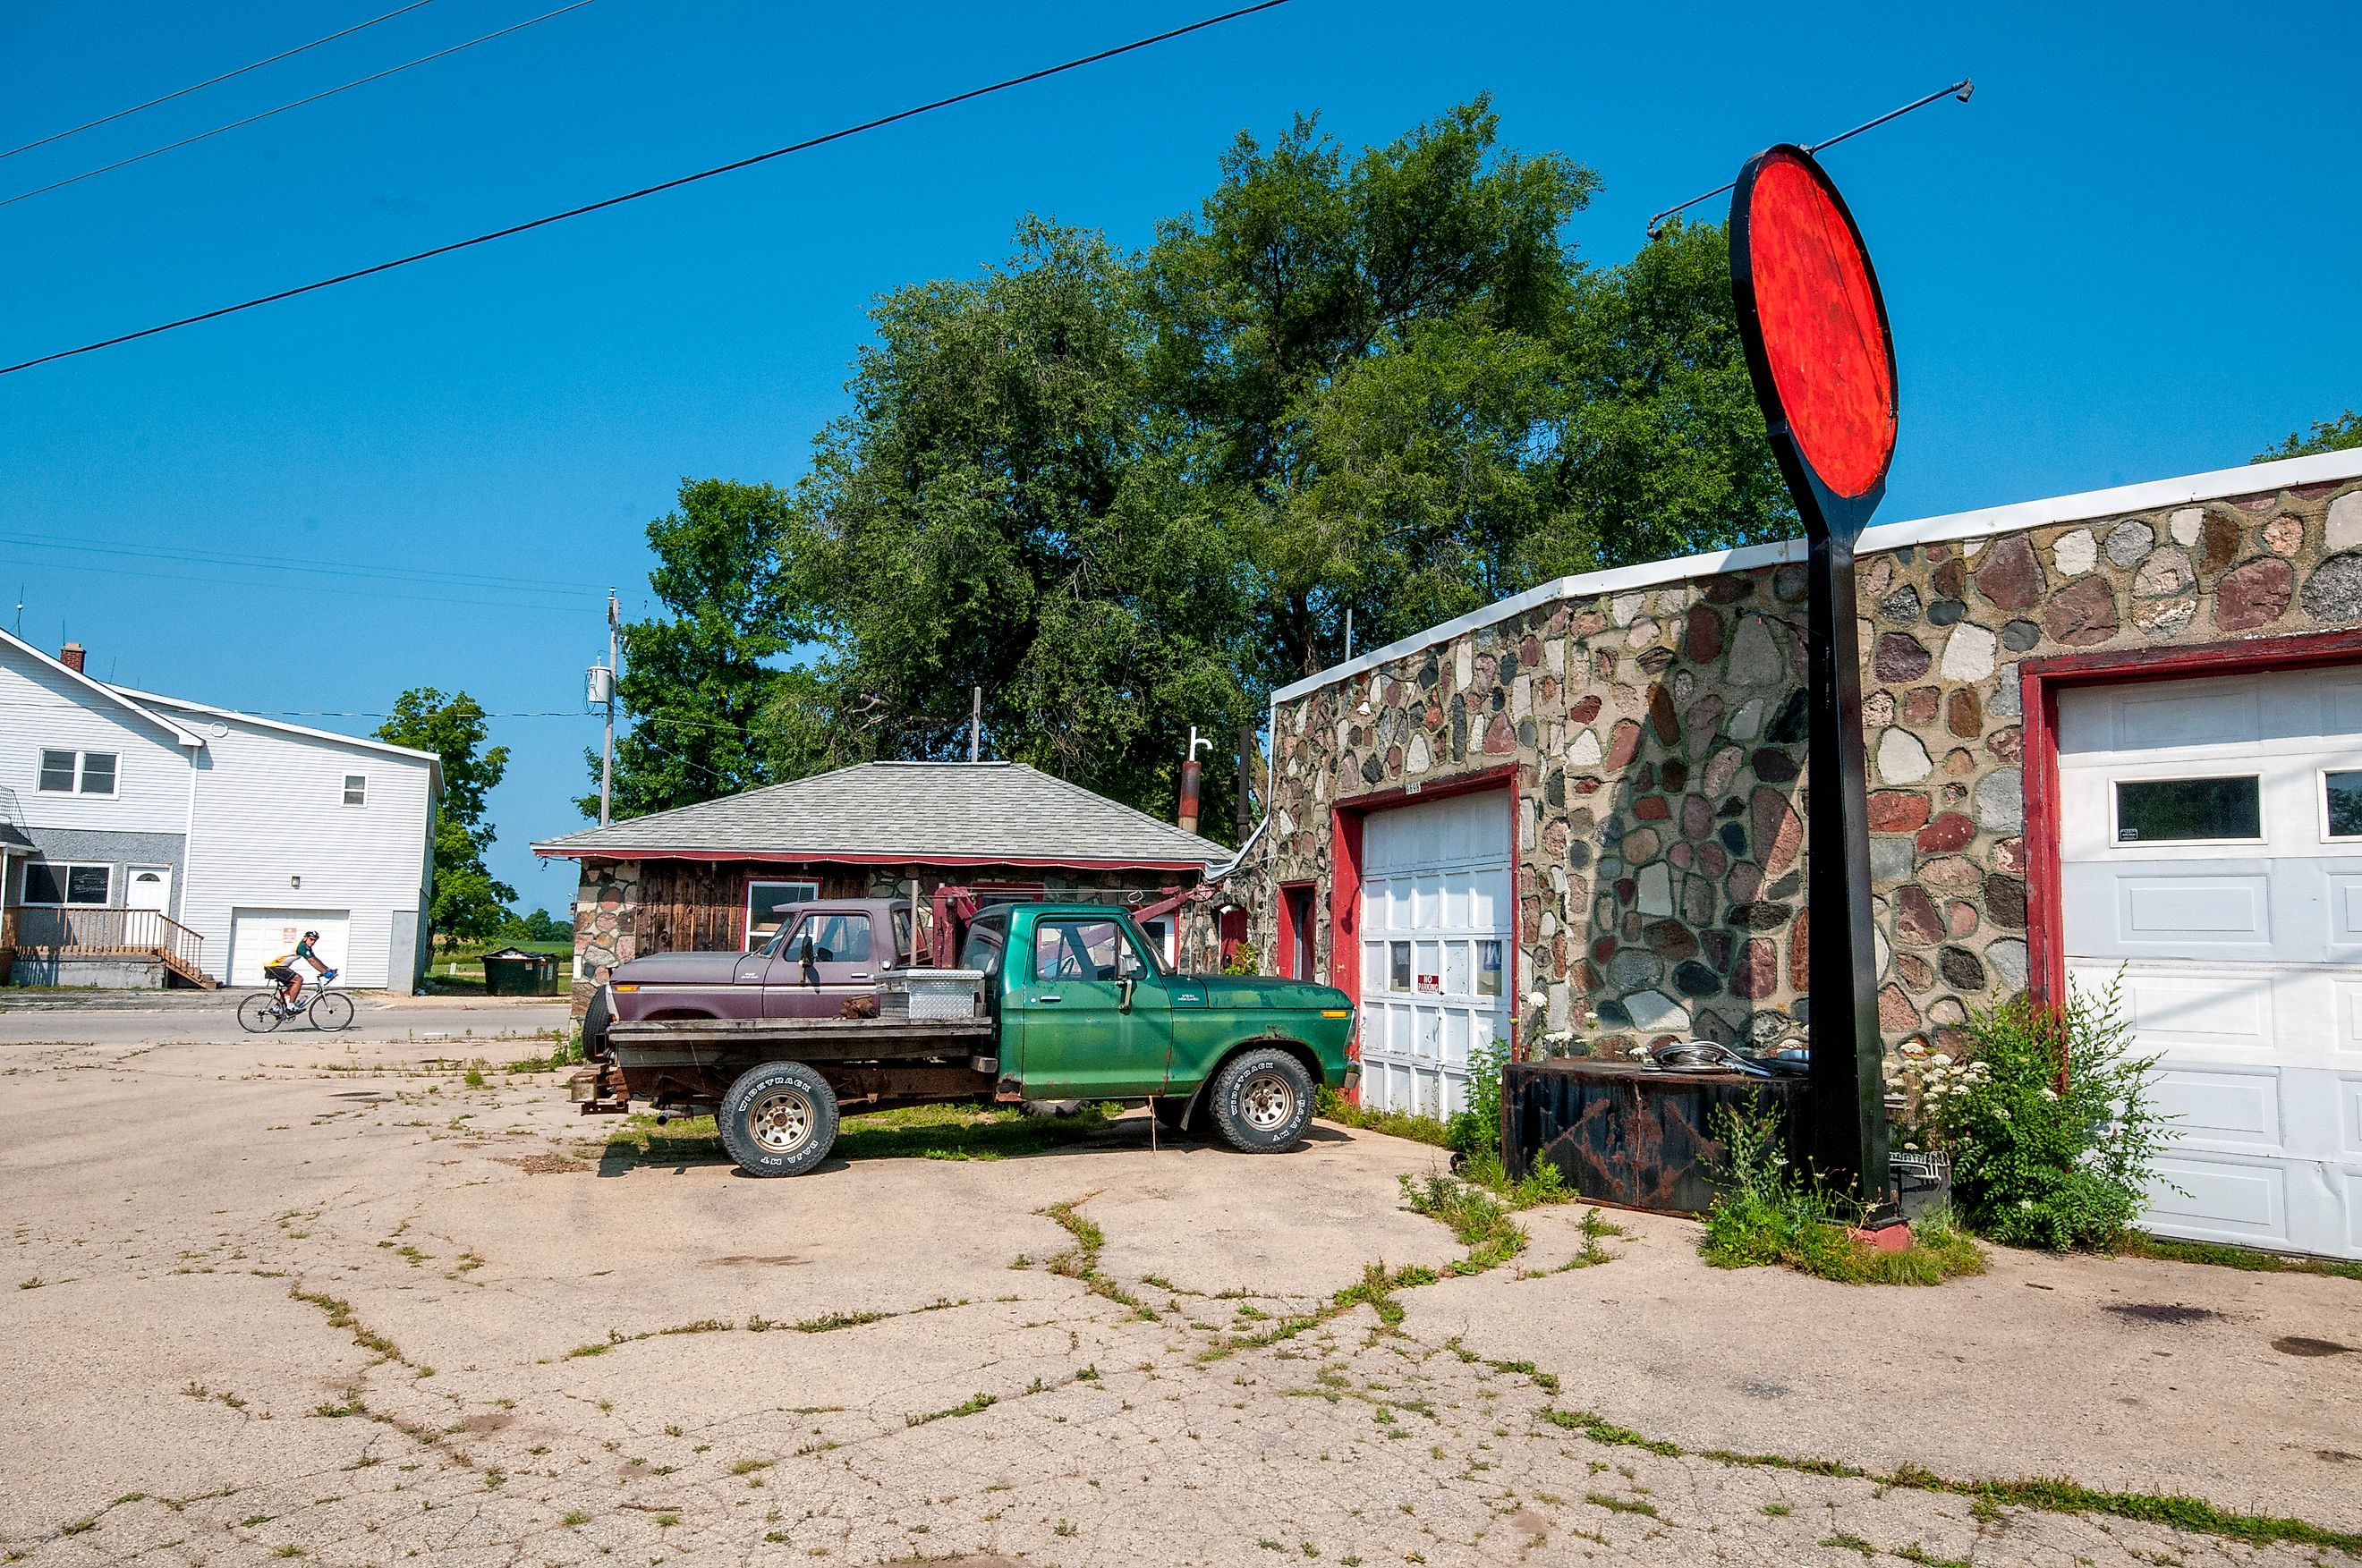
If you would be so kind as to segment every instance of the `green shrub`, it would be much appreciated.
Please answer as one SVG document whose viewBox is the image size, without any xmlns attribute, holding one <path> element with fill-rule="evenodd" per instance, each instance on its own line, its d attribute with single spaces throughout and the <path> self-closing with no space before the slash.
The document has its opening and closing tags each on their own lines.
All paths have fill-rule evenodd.
<svg viewBox="0 0 2362 1568">
<path fill-rule="evenodd" d="M 2132 1056 L 2130 1025 L 2120 1017 L 2120 982 L 2113 981 L 2102 992 L 2070 991 L 2065 1006 L 2050 1006 L 2021 997 L 1972 1015 L 1967 1025 L 1985 1074 L 1970 1090 L 1948 1099 L 1933 1118 L 1953 1154 L 1953 1192 L 1966 1220 L 1977 1232 L 2010 1245 L 2065 1251 L 2072 1248 L 2110 1249 L 2121 1244 L 2142 1206 L 2165 1140 L 2164 1120 L 2150 1103 L 2147 1075 L 2157 1058 Z"/>
<path fill-rule="evenodd" d="M 1502 1079 L 1509 1050 L 1509 1042 L 1497 1037 L 1488 1045 L 1471 1051 L 1464 1108 L 1449 1118 L 1446 1124 L 1446 1145 L 1472 1160 L 1488 1154 L 1497 1165 L 1501 1152 Z"/>
<path fill-rule="evenodd" d="M 1984 1255 L 1945 1211 L 1930 1213 L 1914 1223 L 1912 1245 L 1899 1252 L 1885 1252 L 1856 1240 L 1849 1233 L 1863 1218 L 1860 1203 L 1797 1172 L 1781 1149 L 1781 1119 L 1771 1109 L 1745 1114 L 1718 1110 L 1712 1129 L 1726 1151 L 1715 1179 L 1722 1190 L 1705 1216 L 1701 1253 L 1711 1266 L 1734 1268 L 1779 1265 L 1838 1283 L 1932 1285 L 1955 1276 L 1982 1273 Z"/>
</svg>

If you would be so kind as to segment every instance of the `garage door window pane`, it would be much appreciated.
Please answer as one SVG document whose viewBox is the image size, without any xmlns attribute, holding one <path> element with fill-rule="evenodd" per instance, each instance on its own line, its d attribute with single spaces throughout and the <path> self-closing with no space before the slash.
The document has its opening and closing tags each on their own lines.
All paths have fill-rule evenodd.
<svg viewBox="0 0 2362 1568">
<path fill-rule="evenodd" d="M 2118 843 L 2138 843 L 2261 839 L 2258 779 L 2251 777 L 2120 782 L 2116 784 Z"/>
<path fill-rule="evenodd" d="M 2362 838 L 2362 771 L 2328 773 L 2325 776 L 2326 807 L 2329 835 L 2337 838 Z"/>
<path fill-rule="evenodd" d="M 1389 968 L 1389 990 L 1397 992 L 1407 992 L 1411 991 L 1411 945 L 1406 941 L 1390 943 Z"/>
<path fill-rule="evenodd" d="M 1478 975 L 1477 994 L 1488 997 L 1497 997 L 1503 994 L 1503 945 L 1500 941 L 1490 940 L 1478 943 Z"/>
</svg>

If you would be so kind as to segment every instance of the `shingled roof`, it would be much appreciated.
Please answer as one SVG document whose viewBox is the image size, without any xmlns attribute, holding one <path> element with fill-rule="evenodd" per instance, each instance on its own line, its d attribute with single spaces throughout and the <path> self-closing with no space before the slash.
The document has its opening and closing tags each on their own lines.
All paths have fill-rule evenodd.
<svg viewBox="0 0 2362 1568">
<path fill-rule="evenodd" d="M 873 762 L 589 829 L 533 844 L 535 853 L 550 858 L 756 860 L 874 864 L 969 864 L 1189 870 L 1229 860 L 1231 851 L 1205 839 L 1019 762 Z"/>
</svg>

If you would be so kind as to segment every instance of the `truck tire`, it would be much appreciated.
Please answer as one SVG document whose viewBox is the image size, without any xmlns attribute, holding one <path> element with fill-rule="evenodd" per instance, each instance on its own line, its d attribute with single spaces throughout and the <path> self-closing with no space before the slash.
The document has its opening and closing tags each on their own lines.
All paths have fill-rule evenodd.
<svg viewBox="0 0 2362 1568">
<path fill-rule="evenodd" d="M 1231 1059 L 1220 1069 L 1207 1092 L 1207 1103 L 1216 1130 L 1232 1147 L 1243 1153 L 1275 1153 L 1289 1148 L 1302 1138 L 1313 1116 L 1314 1094 L 1311 1081 L 1301 1063 L 1286 1051 L 1266 1047 L 1248 1050 Z"/>
<path fill-rule="evenodd" d="M 604 1060 L 609 1055 L 607 1030 L 612 1020 L 606 986 L 602 985 L 594 991 L 586 1009 L 580 1034 L 583 1055 L 587 1060 Z"/>
<path fill-rule="evenodd" d="M 742 1170 L 757 1177 L 796 1176 L 813 1168 L 827 1157 L 838 1134 L 838 1102 L 827 1080 L 808 1066 L 794 1062 L 769 1062 L 745 1071 L 727 1090 L 716 1119 L 723 1146 Z"/>
</svg>

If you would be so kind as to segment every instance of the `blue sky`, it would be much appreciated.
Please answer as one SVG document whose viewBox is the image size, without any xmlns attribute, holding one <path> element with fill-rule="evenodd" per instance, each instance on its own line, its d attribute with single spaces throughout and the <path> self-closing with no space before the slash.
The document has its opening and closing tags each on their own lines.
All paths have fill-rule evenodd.
<svg viewBox="0 0 2362 1568">
<path fill-rule="evenodd" d="M 833 413 L 874 294 L 995 259 L 1029 210 L 1143 245 L 1156 220 L 1198 200 L 1230 137 L 1315 108 L 1349 145 L 1385 139 L 1462 97 L 1492 91 L 1510 144 L 1577 157 L 1606 181 L 1568 235 L 1595 263 L 1626 258 L 1650 212 L 1719 182 L 1767 142 L 1818 139 L 1966 73 L 1979 82 L 1971 105 L 1937 104 L 1828 155 L 1878 260 L 1899 343 L 1904 433 L 1883 518 L 1891 520 L 2232 465 L 2296 427 L 2362 403 L 2362 210 L 2351 198 L 2362 145 L 2352 73 L 2362 29 L 2353 5 L 2070 6 L 1644 5 L 1301 1 L 1179 44 L 504 244 L 0 380 L 0 608 L 39 644 L 78 638 L 99 675 L 254 710 L 382 711 L 403 686 L 465 688 L 494 711 L 579 713 L 607 584 L 646 605 L 644 529 L 687 475 L 791 482 Z M 831 6 L 605 1 L 353 93 L 0 211 L 0 356 L 14 361 L 605 195 L 1194 18 L 1187 4 Z M 0 146 L 77 123 L 391 8 L 390 0 L 203 6 L 33 3 L 0 16 Z M 348 39 L 0 165 L 3 196 L 537 14 L 550 0 L 442 0 Z M 593 718 L 502 718 L 512 772 L 494 797 L 495 865 L 530 905 L 564 905 L 571 871 L 535 865 L 526 841 L 572 828 Z M 262 562 L 344 567 L 355 576 L 261 571 Z"/>
</svg>

